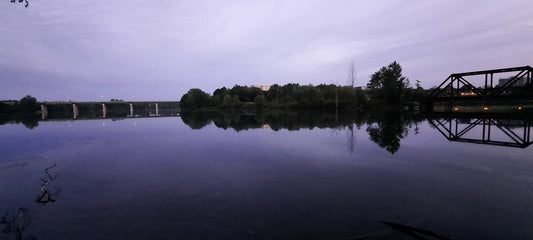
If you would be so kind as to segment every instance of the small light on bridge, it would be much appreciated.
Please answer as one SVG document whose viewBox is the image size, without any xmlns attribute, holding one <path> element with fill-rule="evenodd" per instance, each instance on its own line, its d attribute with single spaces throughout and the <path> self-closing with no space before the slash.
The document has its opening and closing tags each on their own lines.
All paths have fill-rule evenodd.
<svg viewBox="0 0 533 240">
<path fill-rule="evenodd" d="M 453 107 L 455 108 L 452 110 L 457 111 L 460 109 L 458 107 Z"/>
<path fill-rule="evenodd" d="M 522 110 L 522 107 L 520 106 L 519 105 L 518 110 Z"/>
<path fill-rule="evenodd" d="M 483 110 L 487 111 L 488 109 L 488 107 L 484 107 Z"/>
</svg>

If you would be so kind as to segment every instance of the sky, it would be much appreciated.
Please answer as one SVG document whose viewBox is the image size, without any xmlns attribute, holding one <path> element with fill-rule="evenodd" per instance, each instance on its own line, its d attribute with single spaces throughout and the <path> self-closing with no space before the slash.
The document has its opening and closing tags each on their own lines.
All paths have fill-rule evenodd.
<svg viewBox="0 0 533 240">
<path fill-rule="evenodd" d="M 177 100 L 191 88 L 199 88 L 209 93 L 220 87 L 231 87 L 235 85 L 265 85 L 295 83 L 307 85 L 329 84 L 348 85 L 348 69 L 352 61 L 357 72 L 356 86 L 366 86 L 371 74 L 394 61 L 401 64 L 404 74 L 413 84 L 417 79 L 425 89 L 436 86 L 452 73 L 533 65 L 533 0 L 334 0 L 164 0 L 64 1 L 30 0 L 28 8 L 21 4 L 3 0 L 0 4 L 0 99 L 19 99 L 29 94 L 41 101 L 100 101 L 114 98 L 128 101 Z"/>
</svg>

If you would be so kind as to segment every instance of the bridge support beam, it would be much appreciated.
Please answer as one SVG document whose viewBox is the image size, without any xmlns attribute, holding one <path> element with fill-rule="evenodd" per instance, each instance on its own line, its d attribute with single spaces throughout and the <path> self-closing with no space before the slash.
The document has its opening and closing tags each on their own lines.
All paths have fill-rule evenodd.
<svg viewBox="0 0 533 240">
<path fill-rule="evenodd" d="M 158 116 L 159 116 L 158 103 L 155 103 L 155 106 L 156 110 L 154 111 L 156 111 L 155 115 Z"/>
<path fill-rule="evenodd" d="M 76 119 L 78 117 L 79 113 L 78 106 L 76 104 L 72 104 L 73 108 L 73 118 Z"/>
<path fill-rule="evenodd" d="M 41 115 L 43 120 L 47 118 L 48 116 L 48 111 L 47 106 L 46 106 L 43 104 L 41 104 Z"/>
</svg>

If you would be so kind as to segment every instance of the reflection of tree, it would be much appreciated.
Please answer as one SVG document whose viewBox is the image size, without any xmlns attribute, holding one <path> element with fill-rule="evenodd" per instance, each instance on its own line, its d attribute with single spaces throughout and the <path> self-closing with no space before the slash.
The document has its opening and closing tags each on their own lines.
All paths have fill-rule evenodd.
<svg viewBox="0 0 533 240">
<path fill-rule="evenodd" d="M 22 123 L 26 128 L 33 129 L 39 125 L 38 121 L 39 120 L 34 118 L 32 119 L 25 119 L 21 120 Z"/>
<path fill-rule="evenodd" d="M 354 123 L 347 126 L 347 138 L 348 146 L 350 150 L 350 152 L 352 155 L 355 147 L 356 141 L 355 129 L 360 130 L 360 129 L 363 124 L 363 120 L 367 120 L 368 118 L 369 117 L 365 115 L 361 115 L 365 117 L 362 117 L 354 118 Z"/>
<path fill-rule="evenodd" d="M 353 124 L 352 124 L 348 126 L 348 142 L 350 150 L 350 153 L 353 154 L 354 149 L 355 145 L 355 141 L 354 128 Z"/>
<path fill-rule="evenodd" d="M 217 127 L 225 129 L 231 128 L 237 131 L 260 128 L 267 125 L 275 131 L 283 129 L 292 130 L 320 128 L 335 128 L 351 126 L 355 123 L 358 127 L 363 120 L 363 115 L 350 113 L 343 114 L 339 114 L 337 121 L 335 113 L 316 111 L 318 112 L 301 111 L 303 112 L 283 111 L 277 111 L 273 112 L 240 113 L 234 112 L 182 112 L 181 115 L 183 122 L 193 129 L 199 129 L 204 127 L 212 121 Z"/>
<path fill-rule="evenodd" d="M 192 111 L 190 112 L 183 112 L 181 113 L 181 117 L 182 121 L 186 124 L 192 129 L 200 129 L 208 125 L 212 121 L 213 117 L 211 112 L 202 112 Z"/>
<path fill-rule="evenodd" d="M 410 126 L 419 126 L 415 123 L 425 120 L 423 116 L 409 114 L 405 114 L 400 112 L 383 112 L 379 113 L 369 112 L 355 112 L 334 114 L 336 112 L 310 111 L 295 112 L 293 111 L 267 111 L 263 112 L 250 113 L 226 112 L 182 112 L 181 115 L 183 122 L 193 129 L 200 129 L 213 122 L 216 127 L 226 129 L 231 128 L 237 131 L 262 128 L 268 126 L 275 131 L 286 129 L 290 131 L 304 129 L 322 128 L 337 129 L 337 130 L 346 129 L 350 152 L 353 153 L 356 139 L 355 128 L 360 129 L 362 125 L 366 124 L 368 126 L 366 130 L 369 135 L 371 140 L 377 143 L 381 147 L 392 153 L 398 151 L 400 147 L 400 142 L 407 134 Z"/>
<path fill-rule="evenodd" d="M 366 130 L 369 135 L 371 140 L 376 143 L 381 147 L 393 154 L 399 150 L 401 140 L 407 135 L 408 131 L 407 127 L 407 123 L 402 117 L 401 113 L 388 112 L 390 113 L 385 113 L 376 115 L 375 123 L 369 124 Z"/>
<path fill-rule="evenodd" d="M 7 115 L 0 114 L 0 125 L 7 124 L 18 124 L 22 123 L 26 128 L 33 129 L 35 128 L 40 124 L 38 123 L 40 115 L 31 113 L 17 113 L 15 114 L 5 114 Z"/>
</svg>

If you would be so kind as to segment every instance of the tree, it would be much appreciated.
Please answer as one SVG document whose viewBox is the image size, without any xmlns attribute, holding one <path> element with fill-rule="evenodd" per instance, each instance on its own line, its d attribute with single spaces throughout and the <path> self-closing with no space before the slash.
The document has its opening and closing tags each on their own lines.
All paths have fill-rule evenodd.
<svg viewBox="0 0 533 240">
<path fill-rule="evenodd" d="M 353 60 L 352 60 L 350 65 L 348 69 L 348 81 L 351 83 L 351 87 L 354 88 L 355 84 L 356 76 L 356 71 Z"/>
<path fill-rule="evenodd" d="M 413 94 L 413 99 L 417 101 L 421 101 L 421 100 L 425 99 L 425 91 L 423 87 L 421 85 L 419 80 L 416 80 L 415 88 Z"/>
<path fill-rule="evenodd" d="M 348 70 L 348 79 L 351 84 L 352 95 L 354 95 L 349 99 L 349 103 L 353 108 L 356 104 L 357 100 L 355 88 L 356 72 L 354 61 L 352 60 Z"/>
<path fill-rule="evenodd" d="M 383 103 L 387 105 L 391 105 L 400 104 L 403 102 L 404 90 L 408 87 L 409 83 L 408 78 L 402 76 L 402 68 L 398 62 L 394 61 L 394 62 L 385 67 L 383 67 L 378 71 L 371 75 L 370 82 L 366 85 L 369 91 L 369 95 L 370 99 L 374 104 L 378 103 Z"/>
<path fill-rule="evenodd" d="M 229 95 L 224 95 L 223 100 L 221 106 L 224 108 L 231 108 L 233 103 L 232 102 L 232 97 Z"/>
<path fill-rule="evenodd" d="M 183 95 L 180 101 L 180 107 L 186 110 L 196 110 L 204 108 L 211 107 L 212 105 L 212 100 L 210 95 L 197 88 L 192 88 L 194 89 L 190 89 L 187 93 Z"/>
<path fill-rule="evenodd" d="M 28 95 L 24 97 L 19 101 L 20 110 L 24 112 L 33 112 L 38 111 L 39 107 L 39 105 L 37 102 L 36 98 L 29 95 Z"/>
<path fill-rule="evenodd" d="M 231 89 L 229 90 L 229 94 L 232 96 L 238 95 L 241 102 L 253 102 L 256 96 L 264 94 L 260 88 L 244 86 L 236 85 Z"/>
<path fill-rule="evenodd" d="M 303 87 L 298 91 L 297 92 L 296 99 L 301 107 L 312 108 L 320 107 L 322 104 L 323 100 L 323 96 L 317 89 L 311 85 Z"/>
<path fill-rule="evenodd" d="M 232 102 L 232 107 L 235 108 L 240 108 L 242 105 L 239 95 L 233 95 L 232 97 L 231 104 Z"/>
<path fill-rule="evenodd" d="M 258 109 L 263 109 L 265 107 L 266 103 L 265 96 L 263 95 L 259 95 L 254 98 L 255 106 Z"/>
<path fill-rule="evenodd" d="M 224 96 L 228 94 L 229 94 L 229 92 L 226 87 L 216 89 L 213 93 L 213 102 L 215 106 L 217 106 L 223 104 Z"/>
</svg>

